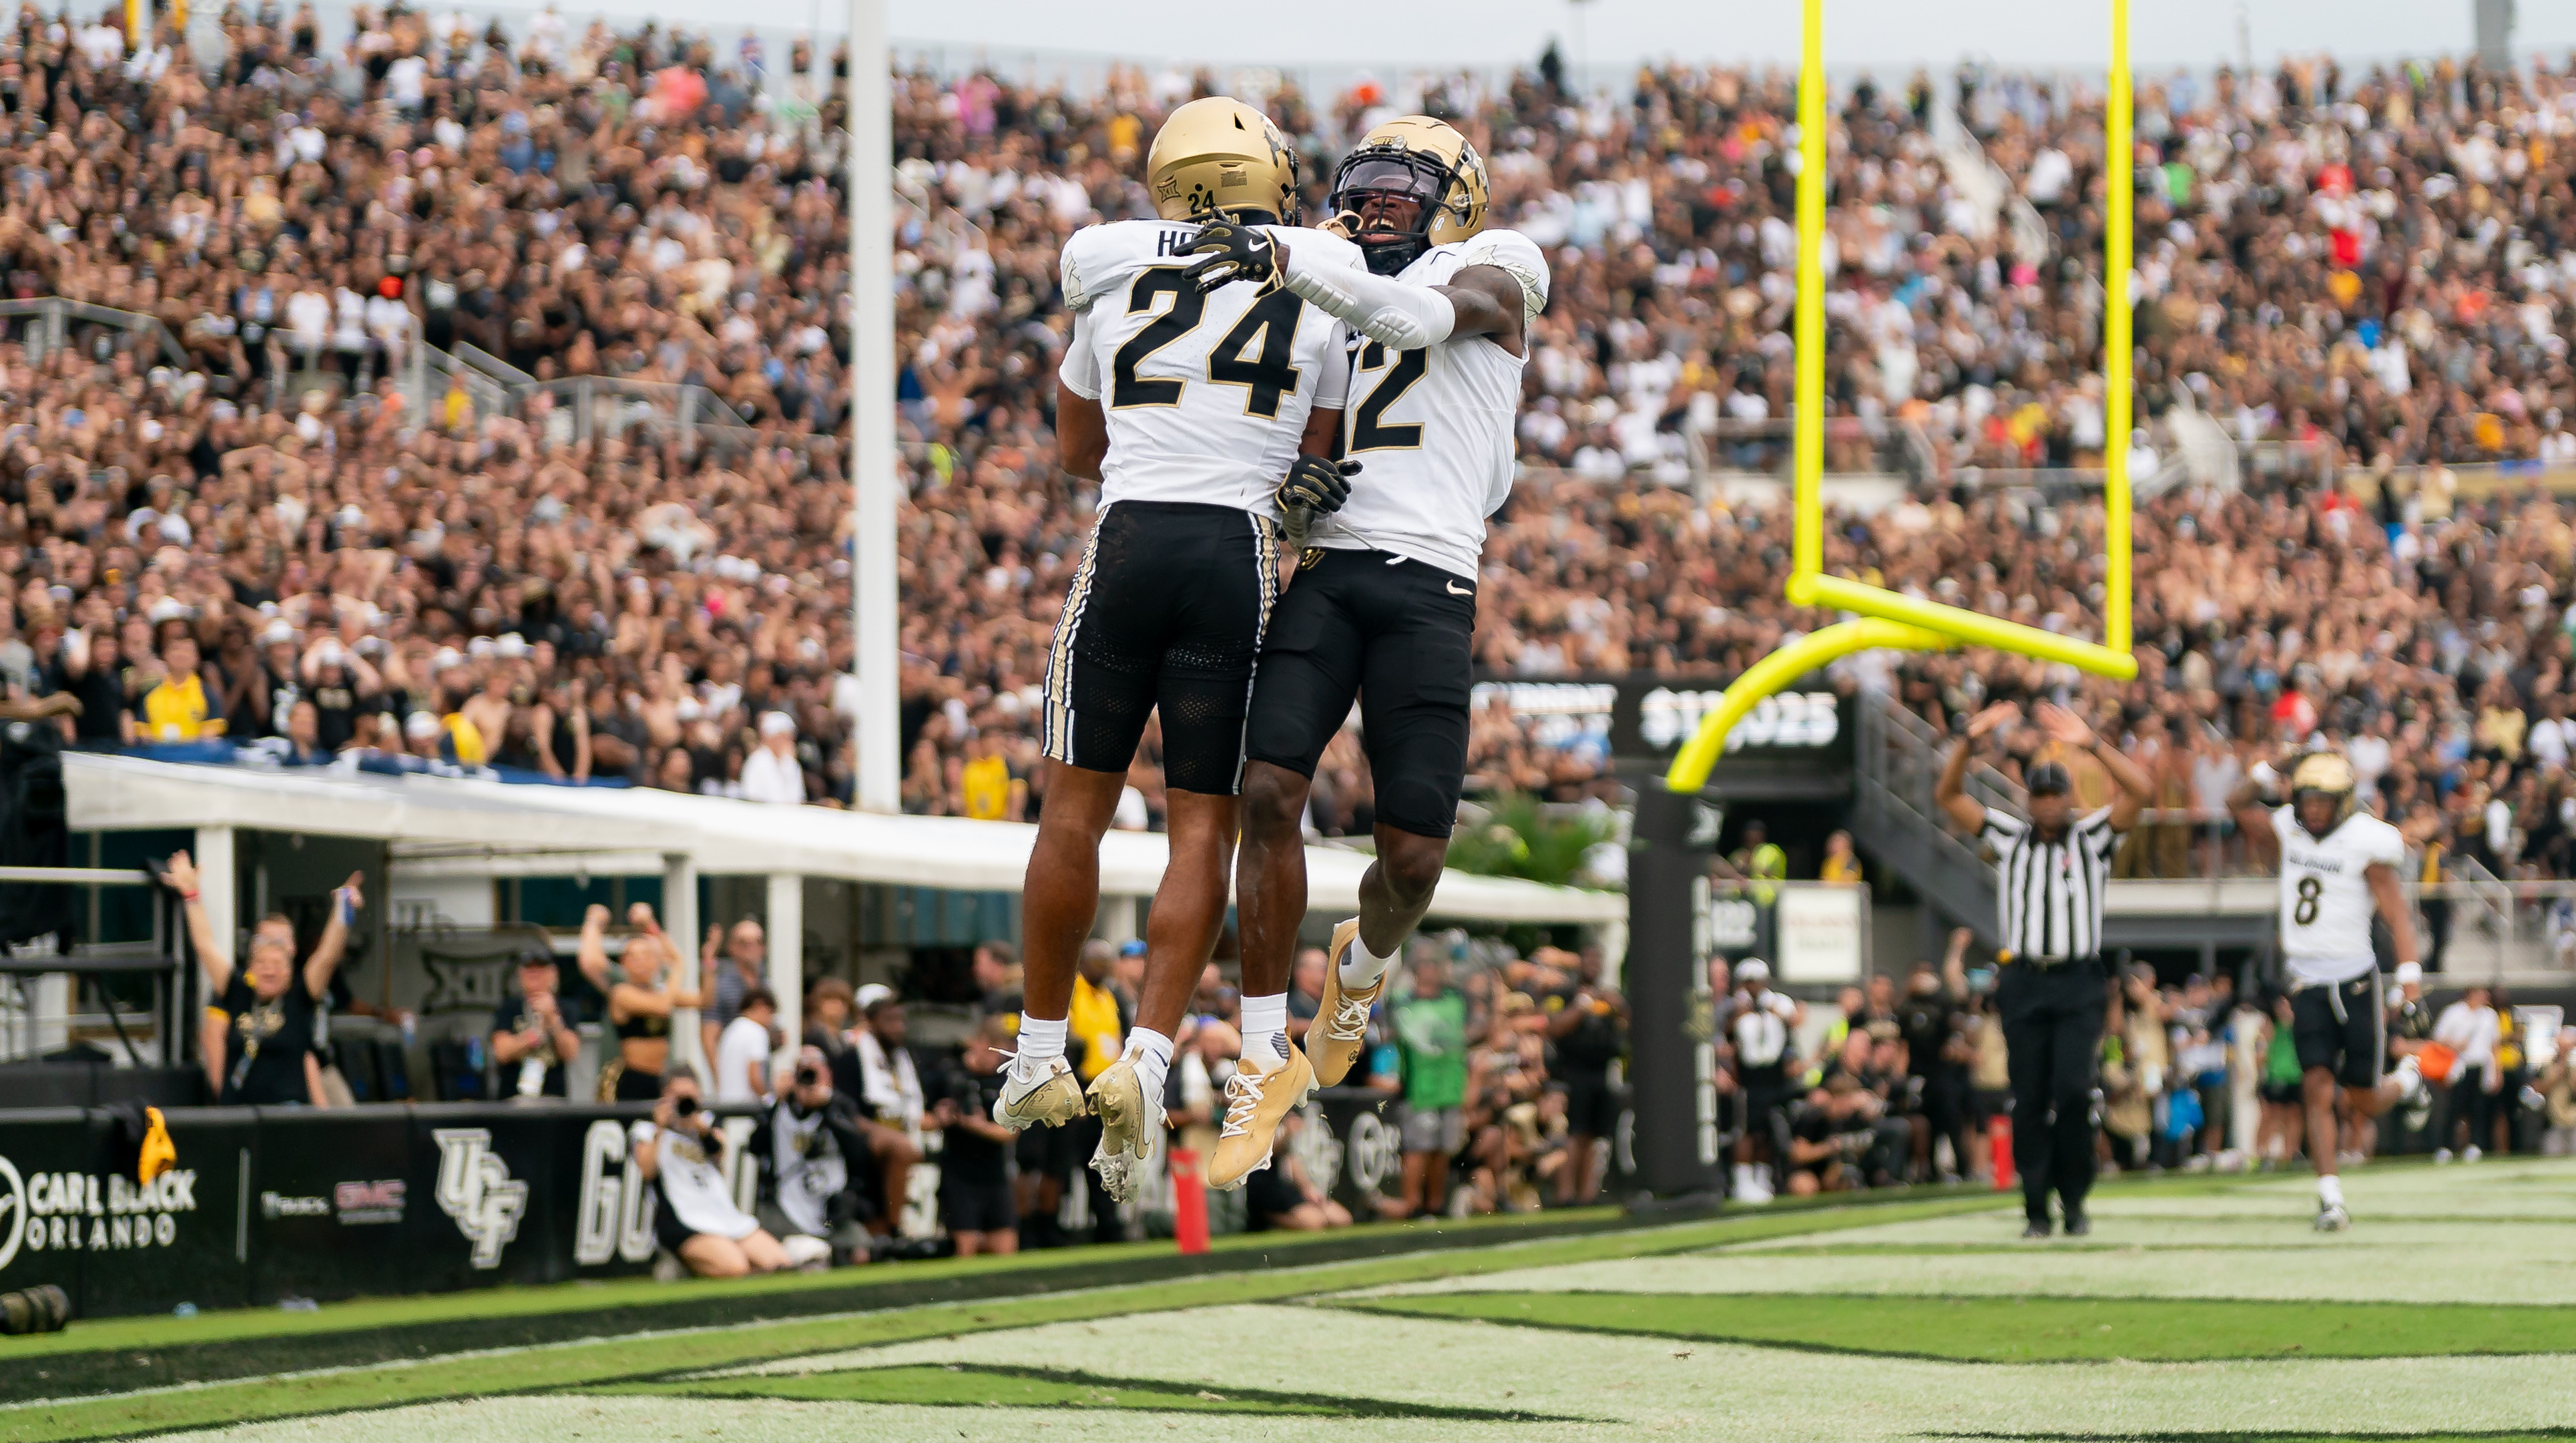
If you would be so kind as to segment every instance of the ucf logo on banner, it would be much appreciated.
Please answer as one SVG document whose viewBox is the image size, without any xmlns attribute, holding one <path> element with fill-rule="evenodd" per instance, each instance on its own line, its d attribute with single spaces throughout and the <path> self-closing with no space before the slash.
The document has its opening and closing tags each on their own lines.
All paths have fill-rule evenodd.
<svg viewBox="0 0 2576 1443">
<path fill-rule="evenodd" d="M 483 1128 L 442 1128 L 432 1133 L 441 1153 L 435 1199 L 472 1245 L 471 1264 L 480 1270 L 498 1267 L 504 1247 L 515 1238 L 527 1205 L 528 1184 L 512 1177 L 505 1161 L 491 1152 L 491 1132 Z"/>
</svg>

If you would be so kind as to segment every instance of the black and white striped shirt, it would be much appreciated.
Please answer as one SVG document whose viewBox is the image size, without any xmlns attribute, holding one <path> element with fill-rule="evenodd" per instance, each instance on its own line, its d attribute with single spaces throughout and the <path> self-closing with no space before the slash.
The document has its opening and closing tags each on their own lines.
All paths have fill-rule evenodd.
<svg viewBox="0 0 2576 1443">
<path fill-rule="evenodd" d="M 2028 823 L 1989 807 L 1979 836 L 1996 851 L 2000 931 L 2003 949 L 2016 957 L 2048 962 L 2093 956 L 2101 951 L 2103 910 L 2112 855 L 2119 841 L 2106 807 L 2078 817 L 2056 841 L 2043 840 Z"/>
</svg>

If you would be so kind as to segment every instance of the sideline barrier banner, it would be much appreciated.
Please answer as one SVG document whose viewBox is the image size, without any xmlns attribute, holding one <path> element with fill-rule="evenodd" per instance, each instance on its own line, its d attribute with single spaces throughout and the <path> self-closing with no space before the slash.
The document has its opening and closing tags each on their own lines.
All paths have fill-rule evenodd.
<svg viewBox="0 0 2576 1443">
<path fill-rule="evenodd" d="M 208 1309 L 448 1291 L 646 1273 L 655 1259 L 654 1192 L 629 1161 L 628 1128 L 649 1106 L 441 1104 L 357 1109 L 178 1109 L 165 1113 L 178 1163 L 147 1187 L 136 1184 L 110 1114 L 96 1109 L 0 1111 L 0 1292 L 54 1283 L 71 1295 L 80 1318 L 166 1312 L 183 1303 Z M 1381 1216 L 1376 1200 L 1402 1196 L 1401 1102 L 1397 1094 L 1338 1088 L 1316 1094 L 1295 1147 L 1308 1175 L 1363 1221 Z M 1623 1108 L 1602 1191 L 1613 1198 L 1630 1191 L 1632 1115 Z M 729 1116 L 727 1131 L 746 1135 L 751 1118 Z M 1452 1189 L 1468 1182 L 1464 1167 L 1452 1167 Z M 756 1181 L 736 1171 L 738 1196 Z"/>
<path fill-rule="evenodd" d="M 273 1304 L 287 1298 L 334 1299 L 626 1275 L 650 1269 L 652 1192 L 627 1160 L 626 1131 L 649 1107 L 426 1105 L 355 1110 L 183 1109 L 165 1113 L 179 1161 L 149 1187 L 135 1185 L 106 1112 L 65 1109 L 0 1113 L 0 1291 L 56 1282 L 68 1291 L 82 1317 Z"/>
</svg>

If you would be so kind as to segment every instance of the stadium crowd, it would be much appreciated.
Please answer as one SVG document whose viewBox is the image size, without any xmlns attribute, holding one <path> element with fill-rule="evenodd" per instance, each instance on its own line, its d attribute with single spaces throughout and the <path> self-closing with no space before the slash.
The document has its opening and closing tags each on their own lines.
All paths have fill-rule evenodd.
<svg viewBox="0 0 2576 1443">
<path fill-rule="evenodd" d="M 277 759 L 471 767 L 830 804 L 850 796 L 847 570 L 839 544 L 843 215 L 828 141 L 836 104 L 778 107 L 755 50 L 660 30 L 472 29 L 395 7 L 328 37 L 311 14 L 225 12 L 216 50 L 26 10 L 5 34 L 0 128 L 21 149 L 0 217 L 10 288 L 158 316 L 188 358 L 175 366 L 132 332 L 52 351 L 10 344 L 0 555 L 19 582 L 0 617 L 0 662 L 14 687 L 79 699 L 71 736 L 90 746 L 257 740 Z M 2438 61 L 2348 76 L 2325 63 L 2140 88 L 2140 390 L 2149 414 L 2184 403 L 2316 464 L 2260 476 L 2250 495 L 2180 488 L 2140 512 L 2148 673 L 2127 693 L 2085 683 L 2088 703 L 2170 757 L 2171 803 L 2197 807 L 2257 750 L 2320 728 L 2354 740 L 2370 786 L 2420 837 L 2509 873 L 2567 870 L 2566 522 L 2545 498 L 2461 498 L 2454 463 L 2576 460 L 2560 314 L 2576 275 L 2565 237 L 2576 81 L 2547 67 L 2505 76 Z M 1754 463 L 1786 407 L 1791 88 L 1779 74 L 1665 67 L 1584 98 L 1550 61 L 1497 87 L 1464 76 L 1267 98 L 1320 182 L 1340 141 L 1394 105 L 1455 116 L 1489 155 L 1497 216 L 1550 248 L 1557 300 L 1539 324 L 1521 440 L 1530 478 L 1495 526 L 1477 644 L 1491 670 L 1730 674 L 1814 618 L 1776 601 L 1785 516 L 1680 489 L 1695 434 L 1718 465 Z M 1097 91 L 919 72 L 897 76 L 906 808 L 1000 818 L 1039 806 L 1032 717 L 1047 636 L 1089 514 L 1052 466 L 1050 379 L 1064 327 L 1053 256 L 1075 225 L 1147 211 L 1136 168 L 1157 116 L 1211 80 L 1115 67 Z M 1990 470 L 2099 459 L 2099 106 L 2077 86 L 1962 71 L 1959 114 L 2006 186 L 1983 191 L 1924 78 L 1838 97 L 1831 378 L 1836 464 L 1873 467 L 1880 437 L 1924 437 L 1907 499 L 1838 525 L 1828 564 L 2001 613 L 2081 630 L 2098 598 L 2099 507 L 1979 482 Z M 531 373 L 703 385 L 736 411 L 751 439 L 689 445 L 670 427 L 576 431 L 544 392 L 498 414 L 395 385 L 411 347 L 469 343 Z M 1544 746 L 1497 702 L 1475 728 L 1476 787 L 1576 796 L 1598 775 L 1598 745 Z M 2071 676 L 1937 659 L 1874 675 L 1865 658 L 1845 683 L 1892 686 L 1936 718 L 1996 692 L 2072 688 Z M 1314 820 L 1328 834 L 1367 829 L 1367 764 L 1348 735 L 1325 758 Z M 1161 798 L 1150 738 L 1123 821 L 1156 826 Z M 2140 866 L 2191 866 L 2190 849 L 2159 842 Z"/>
</svg>

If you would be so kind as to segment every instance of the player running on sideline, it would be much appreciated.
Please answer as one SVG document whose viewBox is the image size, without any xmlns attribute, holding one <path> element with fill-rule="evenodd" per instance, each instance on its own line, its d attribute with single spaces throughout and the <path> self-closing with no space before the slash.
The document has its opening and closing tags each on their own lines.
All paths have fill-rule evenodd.
<svg viewBox="0 0 2576 1443">
<path fill-rule="evenodd" d="M 1310 1085 L 1339 1083 L 1353 1063 L 1389 966 L 1432 902 L 1456 813 L 1468 746 L 1472 630 L 1486 521 L 1507 499 L 1515 474 L 1514 433 L 1529 326 L 1546 302 L 1549 272 L 1538 246 L 1518 232 L 1484 228 L 1489 191 L 1485 164 L 1463 133 L 1433 118 L 1409 115 L 1374 128 L 1338 168 L 1330 201 L 1335 225 L 1367 255 L 1365 271 L 1342 268 L 1332 235 L 1211 225 L 1196 242 L 1212 275 L 1258 280 L 1274 273 L 1287 292 L 1350 324 L 1355 349 L 1345 455 L 1368 468 L 1341 511 L 1318 521 L 1266 639 L 1251 712 L 1243 841 L 1236 871 L 1243 968 L 1243 1065 L 1235 1074 L 1208 1181 L 1223 1188 L 1266 1164 L 1279 1122 Z M 1319 1014 L 1298 1054 L 1284 1035 L 1291 954 L 1308 903 L 1301 824 L 1319 755 L 1347 718 L 1356 695 L 1374 784 L 1376 858 L 1362 879 L 1360 915 L 1335 927 Z"/>
<path fill-rule="evenodd" d="M 992 1110 L 1004 1126 L 1062 1125 L 1086 1113 L 1086 1099 L 1064 1055 L 1076 957 L 1097 913 L 1099 844 L 1118 804 L 1149 713 L 1159 713 L 1168 793 L 1169 862 L 1151 910 L 1143 996 L 1120 1060 L 1095 1076 L 1088 1097 L 1102 1128 L 1094 1165 L 1117 1198 L 1156 1134 L 1172 1040 L 1223 919 L 1242 771 L 1245 711 L 1278 577 L 1282 506 L 1328 514 L 1348 492 L 1338 467 L 1320 459 L 1338 435 L 1348 376 L 1344 324 L 1285 289 L 1242 286 L 1208 292 L 1183 276 L 1203 222 L 1224 218 L 1237 235 L 1294 220 L 1299 182 L 1294 151 L 1257 108 L 1216 96 L 1179 107 L 1155 137 L 1146 177 L 1161 219 L 1098 223 L 1073 235 L 1060 254 L 1062 292 L 1075 324 L 1061 364 L 1057 434 L 1062 468 L 1101 485 L 1097 522 L 1064 601 L 1046 668 L 1043 711 L 1044 803 L 1024 890 L 1026 993 L 1017 1051 Z M 1358 249 L 1334 237 L 1298 232 L 1309 266 L 1361 268 Z"/>
<path fill-rule="evenodd" d="M 2351 1224 L 2338 1178 L 2337 1086 L 2357 1123 L 2365 1123 L 2424 1087 L 2415 1057 L 2403 1057 L 2387 1078 L 2380 1074 L 2387 1053 L 2384 1010 L 2372 943 L 2373 911 L 2388 927 L 2399 967 L 2417 963 L 2413 920 L 2397 881 L 2407 848 L 2397 829 L 2375 816 L 2355 813 L 2356 774 L 2344 756 L 2323 752 L 2304 757 L 2291 772 L 2288 804 L 2258 808 L 2256 798 L 2278 775 L 2263 765 L 2229 801 L 2254 852 L 2276 863 L 2280 881 L 2280 933 L 2292 994 L 2294 1044 L 2301 1069 L 2307 1150 L 2318 1176 L 2317 1230 L 2338 1231 Z"/>
</svg>

